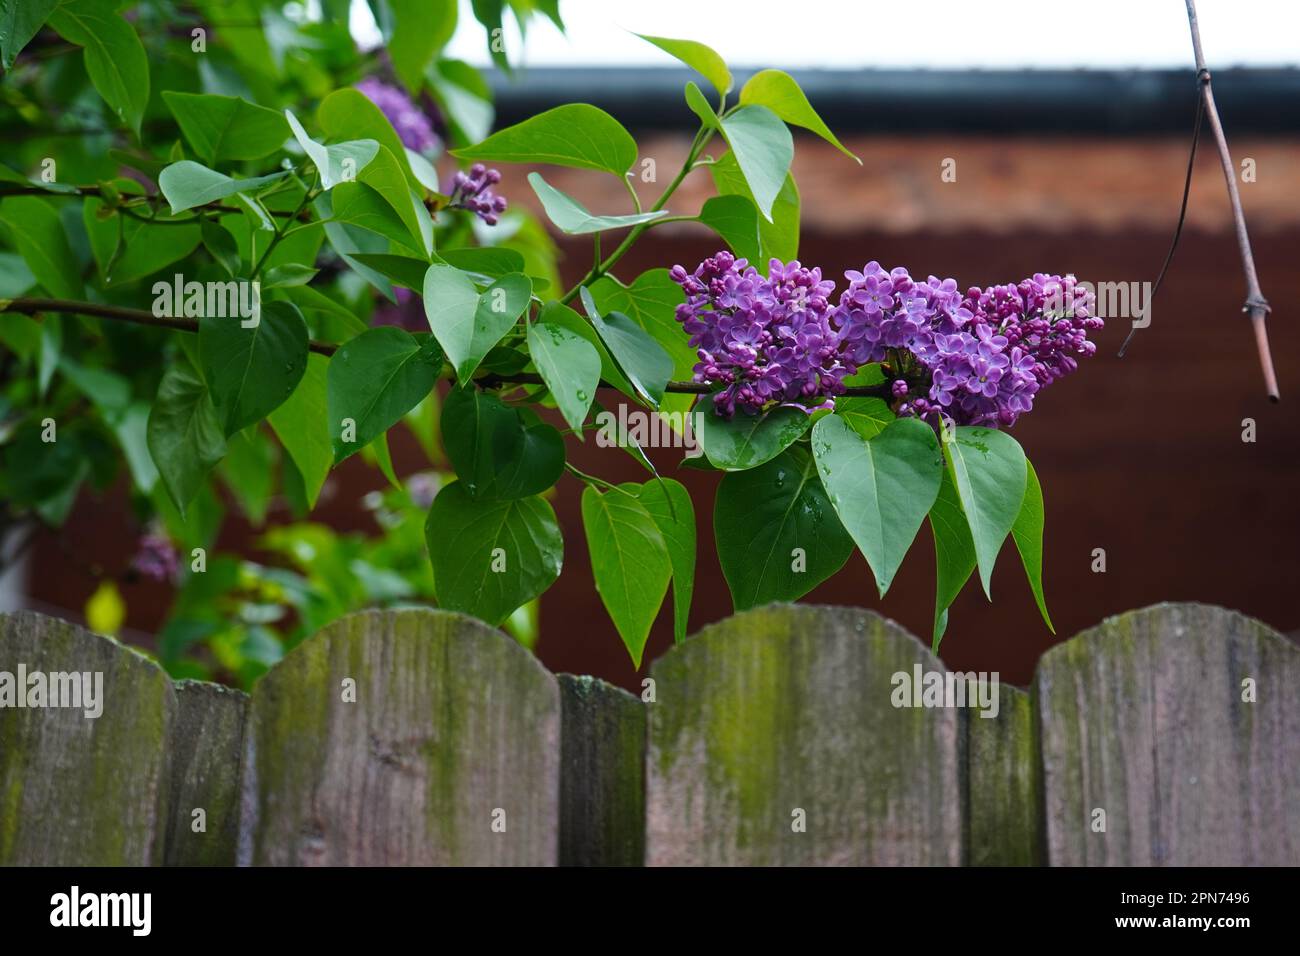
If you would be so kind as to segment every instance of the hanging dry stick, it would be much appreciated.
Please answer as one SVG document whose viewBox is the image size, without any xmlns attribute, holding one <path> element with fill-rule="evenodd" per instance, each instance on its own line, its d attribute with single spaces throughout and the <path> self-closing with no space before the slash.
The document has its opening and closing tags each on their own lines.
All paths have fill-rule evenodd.
<svg viewBox="0 0 1300 956">
<path fill-rule="evenodd" d="M 1243 310 L 1249 315 L 1254 331 L 1255 339 L 1268 396 L 1275 403 L 1280 397 L 1265 324 L 1270 307 L 1260 288 L 1236 180 L 1236 170 L 1231 157 L 1213 95 L 1210 74 L 1203 55 L 1194 0 L 1186 0 L 1187 11 L 1204 108 L 1217 145 L 1226 181 L 1247 287 L 1247 296 Z"/>
</svg>

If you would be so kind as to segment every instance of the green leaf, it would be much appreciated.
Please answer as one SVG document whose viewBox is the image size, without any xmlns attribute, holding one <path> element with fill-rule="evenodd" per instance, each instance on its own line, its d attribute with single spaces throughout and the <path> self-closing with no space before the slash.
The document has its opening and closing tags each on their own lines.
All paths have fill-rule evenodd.
<svg viewBox="0 0 1300 956">
<path fill-rule="evenodd" d="M 835 136 L 812 107 L 803 91 L 792 77 L 780 70 L 768 69 L 754 74 L 743 87 L 740 96 L 741 106 L 754 105 L 764 106 L 769 109 L 784 122 L 802 127 L 815 133 L 861 165 L 861 160 L 846 148 Z"/>
<path fill-rule="evenodd" d="M 814 460 L 805 448 L 795 445 L 756 469 L 725 474 L 720 483 L 714 509 L 714 529 L 719 560 L 737 611 L 773 602 L 797 600 L 843 567 L 853 551 L 853 541 L 840 522 L 817 475 Z"/>
<path fill-rule="evenodd" d="M 581 511 L 597 590 L 636 667 L 640 668 L 645 644 L 651 627 L 663 602 L 672 573 L 672 565 L 664 539 L 655 521 L 637 496 L 628 489 L 610 491 L 603 494 L 589 485 L 582 494 Z"/>
<path fill-rule="evenodd" d="M 236 239 L 226 228 L 211 220 L 205 218 L 200 224 L 200 232 L 202 244 L 229 276 L 234 277 L 240 273 L 241 257 Z M 86 207 L 90 205 L 88 200 Z"/>
<path fill-rule="evenodd" d="M 245 516 L 254 527 L 260 527 L 264 524 L 271 497 L 276 457 L 274 447 L 268 438 L 255 426 L 229 436 L 227 444 L 227 454 L 217 468 L 225 484 L 238 503 Z"/>
<path fill-rule="evenodd" d="M 226 453 L 225 436 L 209 395 L 207 386 L 199 375 L 188 363 L 183 361 L 171 366 L 164 374 L 147 423 L 148 448 L 170 498 L 183 518 L 189 504 L 202 488 L 208 474 Z"/>
<path fill-rule="evenodd" d="M 444 58 L 436 62 L 425 74 L 435 98 L 449 124 L 454 141 L 475 143 L 483 139 L 491 132 L 494 116 L 490 90 L 476 86 L 482 79 L 470 64 Z"/>
<path fill-rule="evenodd" d="M 212 94 L 194 94 L 168 90 L 162 92 L 162 97 L 177 121 L 187 141 L 204 162 L 210 165 L 223 162 L 260 159 L 278 151 L 291 134 L 283 114 L 236 97 Z"/>
<path fill-rule="evenodd" d="M 149 62 L 143 46 L 130 23 L 116 12 L 116 4 L 102 0 L 65 0 L 50 14 L 49 25 L 68 41 L 84 48 L 83 56 L 87 72 L 95 88 L 120 119 L 138 134 L 150 89 Z"/>
<path fill-rule="evenodd" d="M 532 285 L 527 277 L 519 273 L 508 274 L 497 281 L 480 295 L 467 275 L 450 266 L 434 263 L 427 271 L 424 284 L 424 307 L 430 326 L 454 368 L 460 383 L 468 383 L 484 357 L 504 336 L 529 306 Z"/>
<path fill-rule="evenodd" d="M 757 208 L 749 197 L 740 195 L 714 196 L 706 201 L 699 215 L 700 222 L 710 227 L 723 239 L 738 258 L 744 258 L 755 264 L 761 265 L 763 261 Z"/>
<path fill-rule="evenodd" d="M 543 163 L 604 171 L 620 176 L 630 169 L 637 157 L 636 142 L 623 126 L 606 112 L 587 104 L 568 104 L 543 112 L 520 123 L 495 133 L 477 145 L 452 151 L 460 159 L 470 161 L 522 163 Z"/>
<path fill-rule="evenodd" d="M 762 252 L 759 262 L 765 262 L 771 258 L 777 258 L 784 262 L 797 258 L 800 229 L 800 196 L 792 175 L 788 174 L 772 208 L 771 220 L 760 218 L 758 223 Z M 732 152 L 727 152 L 709 167 L 716 188 L 721 195 L 742 195 L 753 201 L 753 196 Z"/>
<path fill-rule="evenodd" d="M 565 460 L 563 439 L 555 428 L 539 421 L 534 414 L 507 405 L 494 395 L 472 387 L 452 389 L 445 399 L 441 421 L 441 429 L 447 453 L 466 491 L 474 498 L 522 498 L 537 494 L 551 487 L 562 474 Z"/>
<path fill-rule="evenodd" d="M 673 374 L 673 360 L 651 335 L 624 314 L 614 311 L 603 317 L 597 309 L 590 292 L 586 287 L 582 287 L 580 294 L 589 319 L 626 379 L 645 400 L 657 408 L 663 399 L 665 386 Z"/>
<path fill-rule="evenodd" d="M 897 419 L 872 440 L 865 442 L 847 422 L 833 414 L 820 419 L 813 428 L 812 444 L 819 474 L 838 515 L 873 570 L 879 594 L 884 597 L 921 524 L 938 495 L 942 479 L 942 459 L 933 430 L 918 418 Z"/>
<path fill-rule="evenodd" d="M 293 135 L 319 172 L 322 189 L 329 190 L 340 183 L 355 180 L 359 174 L 377 155 L 380 143 L 373 139 L 350 140 L 326 146 L 309 137 L 299 121 L 290 109 L 285 109 L 284 114 Z M 364 101 L 364 95 L 358 94 Z"/>
<path fill-rule="evenodd" d="M 77 259 L 72 250 L 59 215 L 54 206 L 41 197 L 31 196 L 7 197 L 0 205 L 0 218 L 8 227 L 15 246 L 37 281 L 51 296 L 67 299 L 82 299 L 83 287 L 77 268 Z"/>
<path fill-rule="evenodd" d="M 694 587 L 696 556 L 696 530 L 694 509 L 689 493 L 683 485 L 672 479 L 660 479 L 641 484 L 638 497 L 663 536 L 671 564 L 674 605 L 674 637 L 676 644 L 685 640 Z M 624 485 L 625 490 L 636 485 Z"/>
<path fill-rule="evenodd" d="M 433 389 L 441 372 L 443 356 L 433 336 L 416 336 L 397 327 L 388 326 L 369 329 L 340 347 L 330 360 L 327 376 L 327 400 L 329 429 L 335 465 L 364 447 L 395 424 Z"/>
<path fill-rule="evenodd" d="M 492 281 L 512 272 L 526 272 L 524 257 L 514 249 L 498 247 L 481 247 L 444 250 L 439 250 L 438 257 L 451 266 L 487 280 L 479 284 L 488 284 Z"/>
<path fill-rule="evenodd" d="M 305 372 L 308 352 L 308 330 L 301 312 L 290 302 L 276 301 L 262 304 L 260 318 L 249 328 L 238 315 L 220 316 L 205 314 L 199 319 L 199 344 L 203 373 L 210 389 L 214 407 L 227 437 L 261 420 L 290 396 Z"/>
<path fill-rule="evenodd" d="M 426 273 L 430 264 L 422 259 L 385 253 L 358 253 L 353 254 L 351 258 L 383 275 L 395 284 L 418 292 L 422 290 Z"/>
<path fill-rule="evenodd" d="M 809 427 L 810 415 L 801 409 L 790 406 L 779 406 L 761 415 L 753 415 L 739 410 L 730 420 L 714 413 L 711 400 L 705 396 L 703 409 L 697 420 L 699 433 L 697 437 L 705 454 L 713 466 L 726 471 L 744 471 L 770 461 L 803 435 Z"/>
<path fill-rule="evenodd" d="M 571 308 L 557 301 L 551 301 L 544 305 L 537 319 L 540 323 L 557 325 L 581 337 L 595 348 L 601 359 L 601 380 L 618 388 L 624 394 L 630 396 L 634 394 L 633 386 L 627 380 L 610 355 L 593 325 Z"/>
<path fill-rule="evenodd" d="M 433 223 L 430 215 L 398 161 L 388 149 L 381 145 L 375 157 L 358 175 L 358 181 L 374 189 L 393 209 L 406 227 L 408 234 L 402 241 L 413 249 L 424 254 L 427 259 L 433 248 Z"/>
<path fill-rule="evenodd" d="M 769 221 L 773 221 L 773 206 L 782 190 L 793 158 L 793 140 L 788 128 L 771 110 L 762 106 L 745 106 L 721 119 L 723 133 L 743 175 L 759 212 Z"/>
<path fill-rule="evenodd" d="M 949 472 L 945 467 L 939 493 L 929 512 L 929 520 L 935 545 L 936 565 L 936 589 L 935 612 L 932 636 L 932 648 L 936 654 L 948 621 L 948 609 L 954 601 L 976 566 L 975 548 L 956 488 Z"/>
<path fill-rule="evenodd" d="M 0 64 L 7 73 L 12 67 L 17 55 L 36 34 L 58 4 L 60 0 L 0 0 Z"/>
<path fill-rule="evenodd" d="M 1006 432 L 975 426 L 956 426 L 951 440 L 944 440 L 944 449 L 974 542 L 982 587 L 991 601 L 990 584 L 992 571 L 1002 544 L 1011 530 L 1021 510 L 1027 478 L 1026 458 L 1020 445 Z"/>
<path fill-rule="evenodd" d="M 886 401 L 876 397 L 840 397 L 835 400 L 834 413 L 850 424 L 863 439 L 871 439 L 885 429 L 896 417 Z"/>
<path fill-rule="evenodd" d="M 581 204 L 548 184 L 538 172 L 528 174 L 528 180 L 551 221 L 564 232 L 571 234 L 587 234 L 609 230 L 626 228 L 654 221 L 668 214 L 666 209 L 635 214 L 612 216 L 594 216 Z"/>
<path fill-rule="evenodd" d="M 387 201 L 374 189 L 360 181 L 339 183 L 332 193 L 333 222 L 367 230 L 388 239 L 399 247 L 408 247 L 417 252 L 416 243 L 406 225 Z"/>
<path fill-rule="evenodd" d="M 455 0 L 388 0 L 395 22 L 394 31 L 385 46 L 399 80 L 413 95 L 418 94 L 423 84 L 424 71 L 437 52 L 451 39 L 457 25 L 457 5 Z"/>
<path fill-rule="evenodd" d="M 309 354 L 304 375 L 290 397 L 268 415 L 269 423 L 301 475 L 308 508 L 314 507 L 334 459 L 330 436 L 327 397 L 327 374 L 329 359 L 319 354 Z"/>
<path fill-rule="evenodd" d="M 1026 460 L 1026 487 L 1020 510 L 1012 529 L 1012 535 L 1021 558 L 1036 604 L 1049 631 L 1055 633 L 1046 604 L 1042 583 L 1043 535 L 1045 512 L 1041 486 L 1031 463 Z"/>
<path fill-rule="evenodd" d="M 672 378 L 685 381 L 691 379 L 698 356 L 675 316 L 676 307 L 684 301 L 683 291 L 672 279 L 667 269 L 657 268 L 642 273 L 628 286 L 611 276 L 602 277 L 591 284 L 590 293 L 602 315 L 617 312 L 624 314 L 653 337 L 673 361 Z M 685 414 L 691 407 L 694 396 L 687 394 L 665 394 L 659 405 L 659 411 Z M 606 381 L 616 385 L 615 380 L 605 376 Z"/>
<path fill-rule="evenodd" d="M 723 58 L 711 48 L 704 44 L 690 40 L 666 38 L 641 34 L 636 35 L 655 45 L 699 73 L 712 84 L 719 93 L 725 95 L 733 88 L 733 78 Z"/>
<path fill-rule="evenodd" d="M 286 174 L 280 173 L 246 179 L 234 179 L 193 161 L 183 160 L 165 167 L 159 177 L 159 188 L 169 203 L 173 215 L 188 209 L 214 202 L 239 193 L 253 193 L 274 182 L 281 180 Z"/>
<path fill-rule="evenodd" d="M 684 97 L 688 106 L 700 120 L 704 127 L 721 130 L 721 121 L 717 113 L 698 86 L 692 81 L 688 81 L 684 90 Z"/>
<path fill-rule="evenodd" d="M 498 626 L 518 608 L 540 595 L 558 578 L 562 566 L 564 542 L 552 507 L 540 497 L 505 500 L 476 500 L 469 495 L 460 482 L 452 482 L 440 491 L 427 517 L 425 533 L 433 569 L 435 593 L 440 607 L 473 615 Z"/>
<path fill-rule="evenodd" d="M 580 336 L 558 325 L 549 323 L 529 323 L 527 330 L 527 340 L 529 352 L 542 378 L 555 400 L 566 422 L 582 437 L 582 429 L 600 381 L 601 359 L 595 348 Z"/>
<path fill-rule="evenodd" d="M 199 245 L 202 233 L 198 225 L 153 226 L 132 218 L 125 218 L 115 214 L 106 219 L 100 218 L 100 213 L 105 207 L 101 200 L 89 196 L 83 203 L 82 218 L 93 255 L 106 285 L 120 285 L 151 275 L 168 265 L 185 258 Z M 235 258 L 238 269 L 238 254 L 236 248 Z M 235 241 L 225 233 L 233 246 Z"/>
<path fill-rule="evenodd" d="M 412 186 L 420 186 L 410 167 L 406 149 L 388 118 L 379 107 L 359 90 L 352 87 L 346 87 L 330 93 L 319 105 L 316 118 L 326 137 L 337 140 L 349 139 L 352 143 L 374 141 L 391 154 Z M 356 171 L 359 175 L 369 163 L 358 163 Z"/>
</svg>

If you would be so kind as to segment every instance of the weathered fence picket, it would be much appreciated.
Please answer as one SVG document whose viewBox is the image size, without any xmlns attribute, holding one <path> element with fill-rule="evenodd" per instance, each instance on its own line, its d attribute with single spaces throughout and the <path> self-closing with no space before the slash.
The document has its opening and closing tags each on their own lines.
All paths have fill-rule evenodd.
<svg viewBox="0 0 1300 956">
<path fill-rule="evenodd" d="M 589 677 L 553 676 L 506 635 L 464 616 L 433 610 L 369 611 L 339 620 L 288 653 L 247 695 L 201 682 L 170 680 L 148 657 L 79 627 L 29 612 L 0 615 L 0 865 L 457 864 L 473 865 L 850 864 L 1300 864 L 1300 649 L 1258 622 L 1212 606 L 1163 605 L 1115 617 L 1046 653 L 1028 693 L 1000 684 L 994 708 L 896 706 L 899 675 L 950 675 L 915 637 L 870 610 L 775 604 L 716 623 L 654 662 L 642 699 Z M 102 675 L 101 714 L 90 720 L 82 707 L 15 706 L 19 673 Z"/>
</svg>

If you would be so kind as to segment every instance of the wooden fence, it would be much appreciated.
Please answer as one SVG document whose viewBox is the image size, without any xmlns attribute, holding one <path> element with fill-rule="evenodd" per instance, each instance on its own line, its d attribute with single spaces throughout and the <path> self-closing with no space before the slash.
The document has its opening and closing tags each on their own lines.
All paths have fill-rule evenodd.
<svg viewBox="0 0 1300 956">
<path fill-rule="evenodd" d="M 589 677 L 555 676 L 504 634 L 460 615 L 430 610 L 370 611 L 343 618 L 289 653 L 248 695 L 201 682 L 172 681 L 145 656 L 77 626 L 25 611 L 0 618 L 0 864 L 334 865 L 339 864 L 583 865 L 894 864 L 979 865 L 1300 864 L 1300 649 L 1253 619 L 1207 605 L 1160 605 L 1113 618 L 1046 653 L 1028 692 L 1001 684 L 994 708 L 897 706 L 903 692 L 948 674 L 922 643 L 890 621 L 860 609 L 775 604 L 710 626 L 653 663 L 642 699 Z M 74 707 L 18 707 L 4 697 L 5 671 L 16 681 L 20 665 L 27 674 L 103 673 L 102 714 L 92 719 Z"/>
</svg>

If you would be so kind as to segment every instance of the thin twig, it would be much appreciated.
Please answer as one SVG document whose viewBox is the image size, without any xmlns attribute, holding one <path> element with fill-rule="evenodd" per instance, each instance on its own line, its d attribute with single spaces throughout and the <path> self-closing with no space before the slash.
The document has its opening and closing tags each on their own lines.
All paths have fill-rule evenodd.
<svg viewBox="0 0 1300 956">
<path fill-rule="evenodd" d="M 1156 294 L 1161 286 L 1177 248 L 1185 221 L 1193 175 L 1197 147 L 1204 114 L 1204 100 L 1198 88 L 1196 99 L 1196 113 L 1188 163 L 1178 221 L 1169 250 L 1147 301 L 1148 315 Z M 1118 353 L 1119 359 L 1124 357 L 1131 341 L 1139 327 L 1135 323 L 1131 328 Z"/>
<path fill-rule="evenodd" d="M 1218 148 L 1233 214 L 1247 288 L 1247 294 L 1243 311 L 1248 314 L 1253 326 L 1255 340 L 1268 397 L 1276 403 L 1280 396 L 1265 324 L 1270 307 L 1260 288 L 1236 180 L 1236 172 L 1214 99 L 1210 76 L 1202 50 L 1195 4 L 1195 0 L 1186 0 L 1186 4 L 1197 69 L 1206 114 Z"/>
<path fill-rule="evenodd" d="M 151 311 L 101 303 L 57 299 L 24 297 L 6 301 L 0 298 L 0 313 L 16 313 L 32 315 L 45 312 L 79 314 L 134 324 L 194 333 L 198 331 L 199 325 L 197 319 L 155 316 Z M 508 376 L 489 374 L 475 380 L 481 387 L 492 388 L 510 385 L 546 384 L 538 373 L 516 373 Z M 891 395 L 890 384 L 886 382 L 879 385 L 848 387 L 843 394 L 847 397 L 876 397 L 887 398 Z M 671 381 L 665 385 L 665 392 L 676 394 L 707 394 L 713 390 L 710 385 L 703 383 Z M 330 343 L 311 340 L 308 349 L 314 353 L 330 357 L 340 346 Z M 604 389 L 617 388 L 613 384 L 601 381 L 597 387 Z"/>
</svg>

